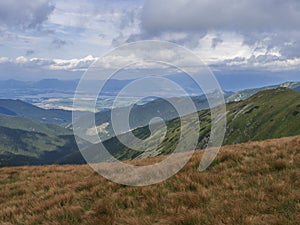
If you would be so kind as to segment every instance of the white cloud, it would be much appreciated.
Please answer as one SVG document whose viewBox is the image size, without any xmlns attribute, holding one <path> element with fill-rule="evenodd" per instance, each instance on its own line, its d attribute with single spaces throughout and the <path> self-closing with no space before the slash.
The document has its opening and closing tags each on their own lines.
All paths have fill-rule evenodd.
<svg viewBox="0 0 300 225">
<path fill-rule="evenodd" d="M 6 57 L 0 57 L 0 63 L 4 63 L 9 62 L 9 59 Z"/>
<path fill-rule="evenodd" d="M 14 59 L 10 59 L 6 57 L 0 57 L 0 64 L 7 64 L 14 65 L 18 67 L 31 68 L 37 69 L 56 70 L 77 71 L 83 71 L 87 69 L 91 64 L 95 62 L 98 58 L 90 55 L 80 59 L 56 59 L 34 58 L 28 58 L 24 56 L 20 56 Z"/>
<path fill-rule="evenodd" d="M 80 59 L 71 59 L 67 60 L 59 59 L 54 59 L 53 61 L 54 63 L 49 66 L 49 69 L 54 70 L 60 70 L 79 71 L 83 71 L 87 69 L 90 65 L 98 59 L 99 58 L 97 58 L 90 55 Z"/>
<path fill-rule="evenodd" d="M 243 44 L 243 37 L 239 35 L 232 33 L 224 33 L 218 36 L 213 32 L 209 32 L 205 37 L 200 40 L 196 48 L 193 50 L 202 60 L 208 64 L 212 64 L 222 62 L 227 59 L 230 59 L 238 57 L 249 57 L 254 54 L 254 50 L 252 47 Z M 216 37 L 222 39 L 222 42 L 220 42 L 213 47 Z"/>
<path fill-rule="evenodd" d="M 256 70 L 273 72 L 292 71 L 299 71 L 300 69 L 300 56 L 299 58 L 289 59 L 284 59 L 281 57 L 275 54 L 271 54 L 267 55 L 263 54 L 265 55 L 252 56 L 248 58 L 239 57 L 225 60 L 224 62 L 219 62 L 218 67 L 223 69 L 224 70 L 230 68 L 230 69 L 239 70 L 251 70 L 255 69 Z"/>
</svg>

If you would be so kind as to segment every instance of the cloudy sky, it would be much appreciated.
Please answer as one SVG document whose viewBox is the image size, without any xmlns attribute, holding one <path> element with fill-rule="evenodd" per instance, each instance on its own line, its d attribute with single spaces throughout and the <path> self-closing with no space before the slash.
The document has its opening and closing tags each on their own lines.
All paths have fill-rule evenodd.
<svg viewBox="0 0 300 225">
<path fill-rule="evenodd" d="M 22 1 L 16 0 L 2 0 L 0 4 L 0 79 L 18 79 L 25 80 L 49 78 L 53 77 L 64 79 L 80 78 L 83 72 L 90 64 L 109 51 L 122 44 L 140 40 L 159 40 L 170 41 L 181 45 L 191 50 L 210 66 L 226 89 L 238 89 L 239 85 L 248 87 L 291 80 L 300 80 L 300 1 L 296 0 L 176 0 L 169 1 L 153 0 L 29 0 Z"/>
</svg>

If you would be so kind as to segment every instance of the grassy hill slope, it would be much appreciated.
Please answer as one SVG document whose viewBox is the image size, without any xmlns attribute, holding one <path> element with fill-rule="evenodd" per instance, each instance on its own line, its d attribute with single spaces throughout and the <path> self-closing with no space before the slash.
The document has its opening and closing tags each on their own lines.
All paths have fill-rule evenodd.
<svg viewBox="0 0 300 225">
<path fill-rule="evenodd" d="M 204 172 L 197 171 L 202 152 L 198 151 L 187 165 L 175 176 L 159 184 L 146 187 L 129 187 L 110 182 L 91 170 L 87 165 L 75 166 L 51 166 L 0 168 L 0 223 L 8 225 L 60 224 L 67 225 L 119 224 L 126 225 L 154 224 L 175 225 L 224 224 L 257 225 L 299 224 L 300 218 L 300 137 L 294 137 L 235 145 L 223 147 L 211 166 Z M 152 164 L 160 160 L 162 156 L 156 158 L 146 159 L 131 162 L 135 164 Z"/>
<path fill-rule="evenodd" d="M 46 110 L 20 100 L 2 99 L 0 99 L 0 111 L 2 114 L 13 115 L 30 119 L 37 122 L 52 124 L 61 125 L 66 125 L 71 122 L 72 113 L 73 112 L 69 111 L 54 109 Z"/>
<path fill-rule="evenodd" d="M 1 115 L 0 113 L 0 127 L 5 127 L 13 129 L 17 129 L 21 130 L 30 131 L 41 133 L 49 135 L 63 135 L 72 134 L 72 131 L 56 125 L 48 124 L 41 123 L 35 122 L 29 119 L 21 117 L 13 116 Z"/>
<path fill-rule="evenodd" d="M 278 88 L 276 89 L 263 91 L 258 93 L 246 100 L 227 104 L 227 128 L 223 144 L 226 145 L 251 141 L 292 136 L 300 134 L 300 93 L 286 88 Z M 161 128 L 152 133 L 154 137 L 161 138 L 161 143 L 158 149 L 152 149 L 151 141 L 147 142 L 143 147 L 144 153 L 131 150 L 118 141 L 117 137 L 112 138 L 104 142 L 104 144 L 114 156 L 120 159 L 131 159 L 170 153 L 176 148 L 180 135 L 180 123 L 179 119 L 175 119 L 167 123 L 168 129 L 165 139 Z M 205 148 L 207 144 L 210 134 L 211 125 L 210 110 L 199 111 L 200 127 L 198 148 Z M 132 131 L 136 136 L 142 139 L 147 138 L 150 134 L 148 127 L 143 127 Z M 185 136 L 189 137 L 189 132 L 195 125 L 195 121 L 189 120 L 189 127 Z M 127 143 L 132 144 L 131 140 L 126 133 L 121 135 L 123 139 L 127 140 Z M 80 158 L 80 153 L 72 153 L 77 154 Z M 77 159 L 73 155 L 72 159 Z"/>
<path fill-rule="evenodd" d="M 71 153 L 78 151 L 72 131 L 53 124 L 46 124 L 32 121 L 32 120 L 21 117 L 13 116 L 0 115 L 0 166 L 25 165 L 50 164 L 55 162 L 62 157 Z"/>
<path fill-rule="evenodd" d="M 0 127 L 0 167 L 6 166 L 21 165 L 32 165 L 51 164 L 55 164 L 59 159 L 64 157 L 74 152 L 78 152 L 78 148 L 75 142 L 74 135 L 50 136 L 46 134 L 37 132 L 6 128 L 7 127 Z"/>
<path fill-rule="evenodd" d="M 227 104 L 227 129 L 224 141 L 225 145 L 250 141 L 291 136 L 300 134 L 300 93 L 286 88 L 277 88 L 279 89 L 268 90 L 260 92 L 246 100 Z M 63 128 L 58 127 L 54 125 L 47 125 L 33 122 L 24 118 L 5 116 L 0 116 L 0 134 L 2 135 L 0 145 L 0 166 L 7 165 L 23 165 L 34 164 L 57 163 L 65 164 L 84 163 L 81 153 L 80 153 L 72 136 L 66 136 L 69 131 L 64 132 Z M 160 138 L 162 141 L 158 149 L 154 149 L 151 141 L 142 147 L 145 152 L 140 152 L 134 151 L 126 147 L 115 137 L 106 140 L 104 144 L 114 156 L 122 160 L 147 157 L 170 153 L 176 148 L 180 133 L 180 122 L 178 118 L 167 122 L 168 131 L 166 137 L 163 136 L 161 128 L 153 132 L 155 138 Z M 210 110 L 199 111 L 200 127 L 198 148 L 205 148 L 210 134 Z M 154 102 L 152 105 L 152 110 L 138 118 L 132 117 L 137 120 L 145 122 L 154 116 L 160 115 L 154 106 L 161 107 L 161 103 Z M 150 131 L 148 127 L 141 127 L 133 131 L 137 137 L 144 139 L 150 135 Z M 189 119 L 187 132 L 184 136 L 189 137 L 190 128 L 195 128 L 194 121 Z M 130 143 L 133 142 L 126 133 L 121 135 Z M 161 112 L 163 117 L 167 117 L 168 109 Z M 140 106 L 148 109 L 150 106 Z M 187 139 L 187 147 L 190 140 Z M 137 114 L 137 110 L 133 113 Z M 91 148 L 86 151 L 93 150 Z"/>
<path fill-rule="evenodd" d="M 262 140 L 270 138 L 277 138 L 300 134 L 300 93 L 284 88 L 279 88 L 277 89 L 264 91 L 259 93 L 244 101 L 228 105 L 228 126 L 225 140 L 225 144 L 237 143 L 255 140 Z"/>
<path fill-rule="evenodd" d="M 161 117 L 165 121 L 169 121 L 178 117 L 178 114 L 175 108 L 167 101 L 163 99 L 159 98 L 152 101 L 148 102 L 144 104 L 137 104 L 131 105 L 127 107 L 121 107 L 116 109 L 116 115 L 123 115 L 127 110 L 131 108 L 130 113 L 129 122 L 131 129 L 135 129 L 139 127 L 142 127 L 147 125 L 151 119 L 157 116 Z M 95 116 L 95 120 L 101 140 L 108 140 L 116 135 L 112 127 L 111 116 L 112 110 L 108 109 L 98 112 Z M 198 96 L 196 97 L 192 97 L 195 106 L 198 111 L 208 108 L 208 103 L 205 96 Z M 168 99 L 173 101 L 177 105 L 179 105 L 186 101 L 187 96 Z M 75 127 L 81 127 L 81 125 L 75 124 Z M 122 133 L 127 131 L 125 129 Z M 89 125 L 92 127 L 92 124 Z"/>
</svg>

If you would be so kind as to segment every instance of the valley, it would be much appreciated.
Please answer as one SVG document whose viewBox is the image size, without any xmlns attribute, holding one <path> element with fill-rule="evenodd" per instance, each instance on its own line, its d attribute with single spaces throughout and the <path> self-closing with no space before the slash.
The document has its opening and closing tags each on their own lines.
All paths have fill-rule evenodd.
<svg viewBox="0 0 300 225">
<path fill-rule="evenodd" d="M 0 150 L 0 166 L 59 164 L 80 164 L 86 163 L 78 149 L 73 135 L 71 122 L 72 112 L 64 110 L 50 109 L 43 109 L 25 102 L 18 100 L 0 99 L 0 131 L 1 135 Z M 300 93 L 292 89 L 298 87 L 296 82 L 277 86 L 273 89 L 269 87 L 261 88 L 259 92 L 251 90 L 254 94 L 242 101 L 235 101 L 227 103 L 227 128 L 224 141 L 224 145 L 292 136 L 300 134 L 299 125 L 300 107 Z M 122 134 L 115 134 L 111 125 L 111 110 L 107 109 L 96 113 L 95 118 L 99 136 L 103 144 L 115 158 L 124 160 L 149 157 L 171 153 L 175 149 L 180 133 L 180 123 L 176 110 L 166 101 L 162 99 L 155 99 L 147 103 L 133 105 L 130 117 L 130 124 L 133 134 L 142 139 L 148 138 L 150 134 L 148 124 L 151 119 L 156 116 L 163 118 L 168 128 L 165 138 L 158 123 L 152 137 L 160 137 L 162 143 L 154 150 L 150 140 L 142 149 L 142 152 L 137 152 L 125 146 L 118 140 L 120 136 L 130 144 L 131 140 L 127 135 L 125 130 Z M 197 108 L 200 122 L 198 148 L 205 148 L 210 135 L 210 113 L 207 102 L 204 96 L 192 97 L 194 103 Z M 79 142 L 86 143 L 89 147 L 85 151 L 99 148 L 99 144 L 92 144 L 81 138 Z M 178 103 L 185 101 L 185 97 L 172 99 Z M 117 109 L 119 114 L 127 110 L 126 106 Z M 193 126 L 194 121 L 190 120 L 189 125 Z M 90 112 L 82 112 L 83 120 L 85 114 Z M 187 121 L 189 116 L 185 115 Z M 102 160 L 111 160 L 107 158 Z"/>
</svg>

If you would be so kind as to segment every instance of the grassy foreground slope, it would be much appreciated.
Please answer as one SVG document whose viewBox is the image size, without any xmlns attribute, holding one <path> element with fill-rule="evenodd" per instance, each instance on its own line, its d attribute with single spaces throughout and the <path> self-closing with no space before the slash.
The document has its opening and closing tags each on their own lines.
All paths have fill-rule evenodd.
<svg viewBox="0 0 300 225">
<path fill-rule="evenodd" d="M 146 187 L 128 187 L 110 182 L 91 170 L 87 165 L 74 166 L 70 165 L 66 166 L 16 167 L 0 169 L 0 224 L 12 225 L 43 224 L 91 224 L 120 224 L 124 225 L 157 224 L 187 225 L 210 224 L 264 224 L 268 225 L 277 224 L 299 224 L 300 218 L 300 136 L 221 147 L 221 151 L 208 170 L 201 172 L 197 171 L 202 152 L 198 151 L 191 160 L 177 175 L 159 184 Z M 161 160 L 161 157 L 133 161 L 136 164 L 148 164 Z"/>
</svg>

